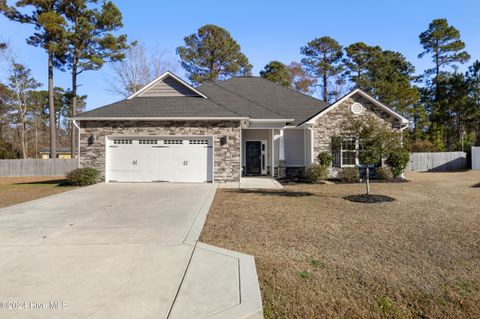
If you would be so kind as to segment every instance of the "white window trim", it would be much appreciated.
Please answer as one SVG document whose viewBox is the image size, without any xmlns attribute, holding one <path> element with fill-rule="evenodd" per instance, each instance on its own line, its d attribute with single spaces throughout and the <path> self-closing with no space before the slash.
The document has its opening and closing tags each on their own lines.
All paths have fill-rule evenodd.
<svg viewBox="0 0 480 319">
<path fill-rule="evenodd" d="M 357 137 L 351 136 L 342 136 L 342 138 L 340 150 L 340 166 L 341 168 L 346 167 L 358 167 L 359 165 L 359 142 Z M 343 164 L 343 153 L 345 153 L 346 152 L 355 152 L 355 164 Z M 353 138 L 355 141 L 355 150 L 343 150 L 343 139 L 347 139 L 345 138 Z"/>
</svg>

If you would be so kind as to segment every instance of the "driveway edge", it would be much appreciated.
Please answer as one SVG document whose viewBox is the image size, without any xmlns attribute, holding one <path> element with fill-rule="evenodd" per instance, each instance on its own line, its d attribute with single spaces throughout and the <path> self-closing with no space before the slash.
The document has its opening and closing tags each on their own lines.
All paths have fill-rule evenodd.
<svg viewBox="0 0 480 319">
<path fill-rule="evenodd" d="M 220 184 L 214 184 L 214 186 L 210 192 L 205 199 L 196 216 L 194 221 L 184 239 L 183 243 L 190 245 L 195 246 L 200 236 L 210 208 L 213 201 L 218 188 Z"/>
</svg>

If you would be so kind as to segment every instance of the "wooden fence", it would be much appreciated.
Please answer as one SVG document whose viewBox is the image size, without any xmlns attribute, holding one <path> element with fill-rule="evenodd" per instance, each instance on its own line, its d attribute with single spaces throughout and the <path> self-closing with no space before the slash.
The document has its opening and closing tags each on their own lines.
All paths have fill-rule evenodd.
<svg viewBox="0 0 480 319">
<path fill-rule="evenodd" d="M 410 161 L 407 167 L 406 171 L 453 171 L 465 169 L 467 168 L 467 160 L 465 152 L 431 152 L 427 153 L 410 153 Z"/>
<path fill-rule="evenodd" d="M 78 159 L 6 159 L 4 160 L 0 160 L 0 176 L 5 177 L 37 176 L 64 176 L 71 170 L 78 168 Z"/>
</svg>

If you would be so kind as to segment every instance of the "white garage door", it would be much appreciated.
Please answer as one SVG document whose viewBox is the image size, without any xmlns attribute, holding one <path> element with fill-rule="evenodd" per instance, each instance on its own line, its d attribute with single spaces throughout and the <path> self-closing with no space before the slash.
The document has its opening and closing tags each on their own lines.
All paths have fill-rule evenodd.
<svg viewBox="0 0 480 319">
<path fill-rule="evenodd" d="M 213 150 L 211 137 L 147 137 L 143 138 L 127 137 L 109 138 L 107 148 L 107 181 L 128 182 L 163 181 L 174 182 L 207 182 L 212 181 L 213 171 Z"/>
</svg>

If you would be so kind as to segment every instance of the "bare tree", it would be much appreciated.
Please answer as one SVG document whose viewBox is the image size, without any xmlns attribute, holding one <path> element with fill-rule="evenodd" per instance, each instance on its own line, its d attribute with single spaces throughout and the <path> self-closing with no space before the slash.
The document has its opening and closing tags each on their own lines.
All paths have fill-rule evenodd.
<svg viewBox="0 0 480 319">
<path fill-rule="evenodd" d="M 8 71 L 8 92 L 6 95 L 6 103 L 8 115 L 12 117 L 12 122 L 17 124 L 16 125 L 19 136 L 21 152 L 23 158 L 28 158 L 28 148 L 27 133 L 29 116 L 32 107 L 31 98 L 31 93 L 36 89 L 42 85 L 35 80 L 31 74 L 31 70 L 19 63 L 17 56 L 11 51 L 6 54 L 5 53 Z"/>
<path fill-rule="evenodd" d="M 107 83 L 109 84 L 108 91 L 116 95 L 127 97 L 133 94 L 166 71 L 175 71 L 178 67 L 178 63 L 164 51 L 156 49 L 150 50 L 141 43 L 138 42 L 127 50 L 125 60 L 112 63 L 112 73 L 107 79 Z"/>
<path fill-rule="evenodd" d="M 299 92 L 306 94 L 310 94 L 312 89 L 316 82 L 316 80 L 308 75 L 303 69 L 301 64 L 297 62 L 292 62 L 287 66 L 292 80 L 292 88 Z"/>
</svg>

